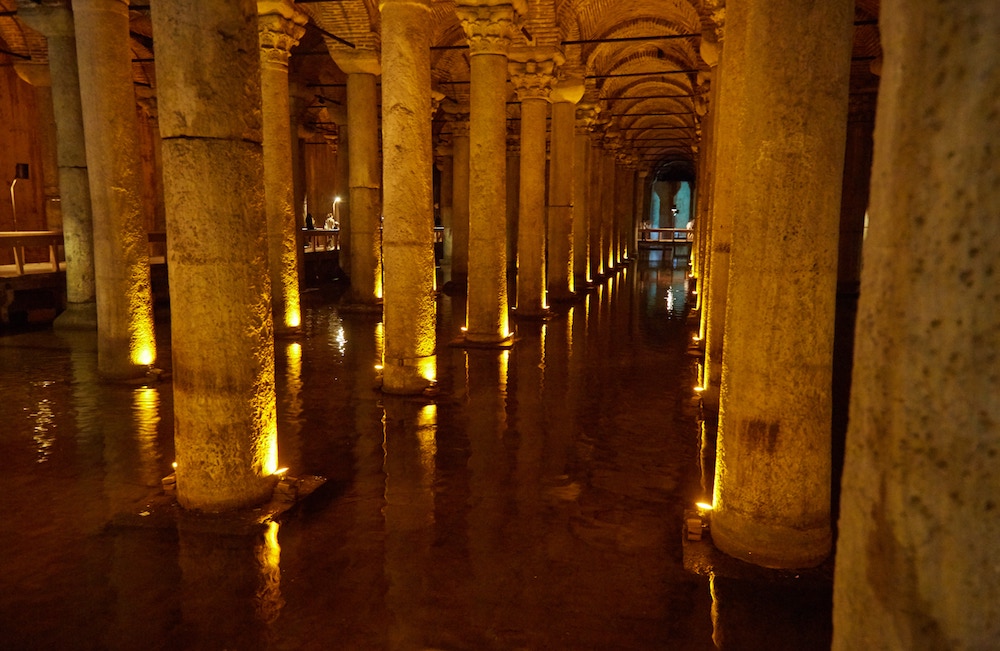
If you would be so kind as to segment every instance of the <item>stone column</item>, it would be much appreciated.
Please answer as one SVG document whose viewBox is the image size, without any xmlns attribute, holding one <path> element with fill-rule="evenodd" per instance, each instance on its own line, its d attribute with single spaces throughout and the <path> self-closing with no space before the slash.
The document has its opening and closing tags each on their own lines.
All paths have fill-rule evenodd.
<svg viewBox="0 0 1000 651">
<path fill-rule="evenodd" d="M 575 288 L 581 288 L 590 284 L 592 280 L 590 261 L 590 215 L 592 198 L 591 168 L 592 162 L 589 127 L 592 122 L 593 106 L 579 106 L 576 111 L 577 120 L 575 126 L 574 135 L 573 208 L 573 264 Z"/>
<path fill-rule="evenodd" d="M 157 0 L 151 13 L 157 40 L 157 67 L 169 251 L 175 430 L 178 501 L 186 508 L 213 511 L 250 506 L 267 500 L 277 479 L 276 402 L 274 384 L 274 342 L 269 280 L 261 115 L 261 82 L 256 3 L 252 0 Z"/>
<path fill-rule="evenodd" d="M 268 231 L 268 251 L 275 330 L 278 335 L 298 331 L 301 319 L 297 263 L 298 249 L 298 226 L 295 218 L 293 177 L 291 159 L 290 112 L 288 65 L 290 50 L 304 33 L 307 17 L 296 9 L 292 0 L 258 0 L 258 11 L 263 119 L 265 194 Z"/>
<path fill-rule="evenodd" d="M 369 50 L 347 52 L 330 47 L 330 51 L 336 63 L 347 75 L 347 132 L 351 146 L 349 152 L 349 193 L 348 202 L 351 207 L 350 249 L 349 274 L 351 286 L 347 300 L 355 308 L 379 309 L 382 295 L 381 189 L 379 163 L 379 134 L 377 78 L 381 71 L 377 52 Z"/>
<path fill-rule="evenodd" d="M 88 170 L 92 205 L 97 306 L 99 370 L 102 376 L 112 379 L 127 379 L 143 376 L 155 359 L 156 351 L 150 286 L 148 240 L 141 209 L 140 162 L 138 143 L 136 101 L 133 91 L 128 4 L 120 0 L 77 0 L 73 5 Z"/>
<path fill-rule="evenodd" d="M 603 130 L 596 128 L 590 132 L 590 151 L 591 167 L 588 179 L 590 186 L 588 213 L 589 266 L 592 280 L 597 281 L 603 278 L 606 274 L 606 263 L 603 253 L 603 222 L 604 196 L 605 190 L 603 181 L 606 153 L 601 146 L 603 139 Z"/>
<path fill-rule="evenodd" d="M 453 253 L 453 207 L 454 185 L 454 167 L 453 150 L 449 142 L 441 142 L 435 149 L 435 165 L 440 174 L 439 196 L 440 214 L 443 237 L 442 256 L 442 266 L 449 268 L 449 280 Z"/>
<path fill-rule="evenodd" d="M 634 194 L 634 208 L 632 222 L 630 226 L 629 244 L 629 258 L 636 258 L 638 254 L 638 229 L 649 213 L 649 208 L 651 189 L 651 184 L 649 180 L 649 169 L 640 169 L 635 171 L 633 176 Z"/>
<path fill-rule="evenodd" d="M 383 43 L 382 126 L 386 143 L 392 143 L 384 150 L 385 212 L 383 240 L 385 269 L 383 391 L 390 393 L 419 393 L 436 381 L 436 324 L 432 152 L 430 54 L 431 0 L 383 0 L 381 6 Z"/>
<path fill-rule="evenodd" d="M 552 58 L 557 53 L 539 48 L 511 52 L 510 75 L 520 106 L 520 159 L 517 250 L 517 293 L 515 315 L 524 318 L 543 318 L 548 316 L 545 286 L 546 254 L 546 225 L 545 204 L 546 182 L 546 143 L 548 100 L 554 80 L 554 68 L 560 62 Z"/>
<path fill-rule="evenodd" d="M 514 0 L 514 4 L 481 5 L 477 4 L 458 4 L 456 9 L 469 41 L 471 74 L 470 103 L 470 194 L 469 281 L 465 343 L 469 345 L 506 345 L 512 340 L 509 323 L 505 249 L 499 244 L 505 240 L 505 145 L 507 54 L 518 15 L 527 12 L 527 3 L 523 0 Z"/>
<path fill-rule="evenodd" d="M 576 104 L 582 97 L 584 88 L 581 78 L 565 78 L 556 85 L 551 96 L 552 106 L 549 195 L 548 200 L 548 252 L 547 287 L 549 299 L 553 301 L 567 301 L 575 297 L 574 250 L 574 217 L 575 213 L 574 194 L 575 166 L 582 164 L 575 161 L 577 147 L 574 138 Z"/>
<path fill-rule="evenodd" d="M 506 236 L 505 246 L 507 262 L 507 268 L 509 276 L 516 276 L 517 268 L 517 248 L 519 208 L 520 176 L 520 134 L 508 131 L 506 143 Z"/>
<path fill-rule="evenodd" d="M 464 114 L 459 114 L 451 124 L 453 140 L 453 196 L 452 209 L 453 213 L 452 278 L 464 293 L 467 288 L 469 267 L 470 189 L 470 150 L 469 123 Z"/>
<path fill-rule="evenodd" d="M 862 266 L 861 262 L 865 228 L 865 218 L 869 203 L 875 110 L 875 97 L 871 95 L 852 95 L 850 99 L 842 192 L 839 239 L 838 274 L 838 293 L 856 295 L 859 288 Z"/>
<path fill-rule="evenodd" d="M 601 236 L 603 268 L 606 275 L 611 274 L 617 263 L 615 253 L 617 240 L 615 228 L 617 209 L 616 205 L 617 179 L 618 174 L 616 156 L 620 144 L 605 140 L 604 147 L 604 156 L 600 181 L 602 185 L 601 224 Z"/>
<path fill-rule="evenodd" d="M 41 145 L 42 174 L 46 228 L 50 230 L 60 230 L 62 226 L 60 207 L 57 147 L 57 135 L 54 111 L 52 83 L 49 64 L 30 61 L 22 61 L 14 63 L 14 68 L 18 76 L 33 87 L 38 111 L 38 121 Z"/>
<path fill-rule="evenodd" d="M 1000 14 L 991 0 L 918 4 L 889 0 L 882 4 L 880 28 L 885 55 L 879 95 L 869 211 L 870 225 L 864 253 L 834 587 L 834 650 L 865 648 L 991 649 L 1000 641 L 1000 571 L 995 543 L 1000 539 L 998 460 L 1000 455 L 1000 297 L 997 262 L 1000 258 L 1000 187 L 995 153 L 1000 149 L 1000 79 L 996 67 Z"/>
<path fill-rule="evenodd" d="M 736 121 L 740 136 L 732 147 L 733 242 L 723 364 L 712 537 L 718 549 L 747 562 L 770 567 L 804 567 L 819 564 L 830 552 L 831 410 L 832 353 L 836 290 L 837 238 L 850 65 L 853 3 L 845 0 L 809 7 L 790 1 L 731 5 L 727 44 L 751 54 L 743 61 L 746 84 L 734 98 L 741 109 Z M 776 30 L 789 38 L 778 42 L 768 36 Z"/>
<path fill-rule="evenodd" d="M 54 325 L 58 329 L 96 329 L 97 324 L 92 211 L 88 175 L 73 15 L 68 4 L 48 5 L 22 3 L 18 5 L 18 18 L 46 36 L 55 120 L 56 124 L 59 190 L 66 266 L 67 309 L 57 318 Z"/>
<path fill-rule="evenodd" d="M 340 249 L 338 253 L 338 260 L 341 270 L 345 272 L 350 269 L 352 248 L 351 244 L 352 206 L 349 200 L 350 172 L 350 151 L 351 147 L 347 123 L 346 109 L 335 111 L 330 111 L 331 118 L 337 123 L 336 148 L 336 172 L 335 191 L 333 199 L 336 205 L 334 211 L 340 225 Z"/>
</svg>

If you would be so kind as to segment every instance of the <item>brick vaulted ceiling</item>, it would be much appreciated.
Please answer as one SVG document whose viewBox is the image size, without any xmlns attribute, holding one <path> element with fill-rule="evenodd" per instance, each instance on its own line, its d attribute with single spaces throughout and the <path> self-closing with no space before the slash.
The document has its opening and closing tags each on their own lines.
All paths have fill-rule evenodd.
<svg viewBox="0 0 1000 651">
<path fill-rule="evenodd" d="M 725 0 L 527 0 L 528 11 L 512 47 L 557 46 L 566 57 L 560 74 L 584 80 L 586 90 L 581 104 L 597 109 L 596 127 L 620 143 L 641 167 L 652 170 L 679 163 L 694 169 L 711 80 L 712 49 L 725 22 Z M 345 78 L 330 56 L 338 50 L 378 54 L 381 41 L 378 0 L 298 0 L 297 6 L 310 17 L 307 32 L 292 52 L 290 76 L 304 101 L 302 120 L 310 131 L 334 135 L 344 118 Z M 461 112 L 469 93 L 469 54 L 453 0 L 431 0 L 432 78 L 435 90 L 444 96 L 444 111 Z M 873 74 L 881 55 L 877 22 L 878 0 L 856 0 L 852 102 L 873 107 L 878 78 Z M 45 39 L 16 19 L 17 0 L 0 0 L 0 66 L 23 61 L 46 61 Z M 155 94 L 155 37 L 151 28 L 148 0 L 131 2 L 133 67 L 136 86 Z M 508 105 L 511 132 L 515 132 L 519 109 L 511 88 Z M 435 120 L 435 135 L 447 134 L 446 120 Z M 20 0 L 56 3 L 70 0 Z"/>
</svg>

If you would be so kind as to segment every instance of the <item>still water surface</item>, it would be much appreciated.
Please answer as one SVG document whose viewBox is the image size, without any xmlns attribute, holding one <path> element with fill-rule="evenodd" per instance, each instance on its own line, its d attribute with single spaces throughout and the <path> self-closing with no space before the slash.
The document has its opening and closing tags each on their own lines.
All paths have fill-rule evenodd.
<svg viewBox="0 0 1000 651">
<path fill-rule="evenodd" d="M 0 494 L 6 526 L 0 559 L 0 649 L 707 649 L 722 648 L 828 649 L 828 596 L 702 576 L 685 570 L 681 514 L 704 493 L 696 409 L 691 400 L 696 368 L 685 350 L 695 324 L 684 319 L 691 302 L 685 273 L 654 253 L 606 282 L 547 322 L 518 322 L 516 344 L 507 352 L 439 346 L 439 397 L 434 400 L 385 396 L 374 390 L 382 328 L 376 316 L 342 313 L 319 293 L 306 294 L 302 335 L 276 343 L 280 461 L 294 475 L 323 475 L 327 484 L 292 511 L 249 535 L 227 535 L 168 525 L 122 526 L 120 514 L 145 514 L 172 462 L 172 394 L 169 380 L 143 386 L 103 384 L 97 379 L 94 337 L 38 332 L 0 336 Z M 456 339 L 465 314 L 462 297 L 440 297 L 439 342 Z M 160 324 L 159 366 L 169 372 L 168 324 Z"/>
</svg>

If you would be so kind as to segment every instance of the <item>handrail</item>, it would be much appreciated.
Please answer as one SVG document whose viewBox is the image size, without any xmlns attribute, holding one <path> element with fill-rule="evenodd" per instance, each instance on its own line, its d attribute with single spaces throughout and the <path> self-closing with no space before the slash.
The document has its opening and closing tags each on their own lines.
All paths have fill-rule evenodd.
<svg viewBox="0 0 1000 651">
<path fill-rule="evenodd" d="M 12 248 L 14 255 L 14 265 L 18 276 L 25 275 L 24 247 L 49 247 L 49 261 L 52 267 L 52 271 L 59 271 L 59 264 L 57 252 L 57 247 L 63 244 L 63 231 L 9 231 L 0 233 L 0 248 Z"/>
</svg>

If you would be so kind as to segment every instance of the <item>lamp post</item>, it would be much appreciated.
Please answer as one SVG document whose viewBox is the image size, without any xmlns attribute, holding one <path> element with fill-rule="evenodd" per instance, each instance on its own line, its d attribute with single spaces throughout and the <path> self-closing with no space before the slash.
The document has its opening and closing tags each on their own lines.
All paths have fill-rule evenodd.
<svg viewBox="0 0 1000 651">
<path fill-rule="evenodd" d="M 16 206 L 14 190 L 16 184 L 18 180 L 22 179 L 26 180 L 30 178 L 29 173 L 29 164 L 25 163 L 17 163 L 15 169 L 15 176 L 10 185 L 10 193 L 12 209 L 13 232 L 18 230 L 16 218 Z"/>
</svg>

